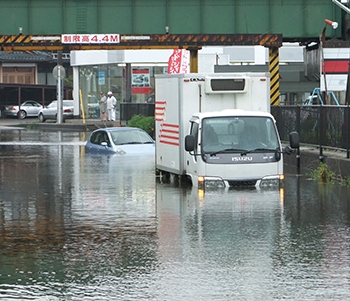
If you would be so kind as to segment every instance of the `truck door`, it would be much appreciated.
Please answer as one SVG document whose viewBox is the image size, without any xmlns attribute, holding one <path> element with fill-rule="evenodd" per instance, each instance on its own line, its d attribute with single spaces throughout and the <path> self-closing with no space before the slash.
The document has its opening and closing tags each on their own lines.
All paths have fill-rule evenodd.
<svg viewBox="0 0 350 301">
<path fill-rule="evenodd" d="M 190 133 L 195 139 L 195 147 L 193 155 L 187 152 L 186 153 L 186 173 L 192 175 L 197 174 L 197 160 L 198 154 L 200 149 L 198 144 L 199 138 L 199 120 L 197 119 L 195 120 L 191 120 Z"/>
</svg>

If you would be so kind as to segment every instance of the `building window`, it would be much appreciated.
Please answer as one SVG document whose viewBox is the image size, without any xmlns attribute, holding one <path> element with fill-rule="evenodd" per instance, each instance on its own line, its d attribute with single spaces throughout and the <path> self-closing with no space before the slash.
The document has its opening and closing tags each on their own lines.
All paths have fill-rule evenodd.
<svg viewBox="0 0 350 301">
<path fill-rule="evenodd" d="M 2 73 L 3 75 L 3 83 L 7 83 L 26 84 L 33 84 L 35 83 L 34 79 L 35 69 L 34 67 L 3 67 Z"/>
</svg>

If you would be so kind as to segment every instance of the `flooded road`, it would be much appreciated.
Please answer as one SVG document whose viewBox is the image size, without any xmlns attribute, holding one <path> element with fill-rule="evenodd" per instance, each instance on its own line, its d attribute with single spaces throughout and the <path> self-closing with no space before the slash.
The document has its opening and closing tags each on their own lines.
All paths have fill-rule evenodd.
<svg viewBox="0 0 350 301">
<path fill-rule="evenodd" d="M 201 191 L 188 187 L 179 187 L 156 180 L 153 157 L 89 156 L 84 153 L 85 133 L 8 130 L 0 130 L 0 300 L 350 300 L 350 211 L 349 188 L 338 185 L 323 186 L 304 177 L 287 174 L 284 189 L 262 190 L 258 189 Z"/>
</svg>

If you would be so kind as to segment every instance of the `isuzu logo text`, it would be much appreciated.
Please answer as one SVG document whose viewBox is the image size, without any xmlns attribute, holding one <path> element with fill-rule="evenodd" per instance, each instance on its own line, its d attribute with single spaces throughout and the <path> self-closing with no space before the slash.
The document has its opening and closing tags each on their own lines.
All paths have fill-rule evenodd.
<svg viewBox="0 0 350 301">
<path fill-rule="evenodd" d="M 249 157 L 246 156 L 242 157 L 232 157 L 232 161 L 234 162 L 249 161 L 253 161 L 253 157 Z"/>
</svg>

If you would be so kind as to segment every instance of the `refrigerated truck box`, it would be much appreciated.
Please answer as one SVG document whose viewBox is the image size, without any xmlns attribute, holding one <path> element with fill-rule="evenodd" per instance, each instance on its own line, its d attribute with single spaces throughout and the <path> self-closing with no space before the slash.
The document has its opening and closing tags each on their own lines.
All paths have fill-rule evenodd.
<svg viewBox="0 0 350 301">
<path fill-rule="evenodd" d="M 156 153 L 156 168 L 161 172 L 177 175 L 186 175 L 192 180 L 192 184 L 197 185 L 200 181 L 205 180 L 207 184 L 230 186 L 238 184 L 249 185 L 255 185 L 266 179 L 278 181 L 283 173 L 283 159 L 281 145 L 274 118 L 270 113 L 270 86 L 269 73 L 260 73 L 250 72 L 246 73 L 184 74 L 156 75 L 155 82 Z M 193 151 L 186 151 L 184 138 L 188 135 L 192 136 L 195 145 Z M 255 144 L 248 146 L 246 142 L 255 136 L 257 140 Z M 216 134 L 215 140 L 209 141 L 210 132 Z"/>
</svg>

